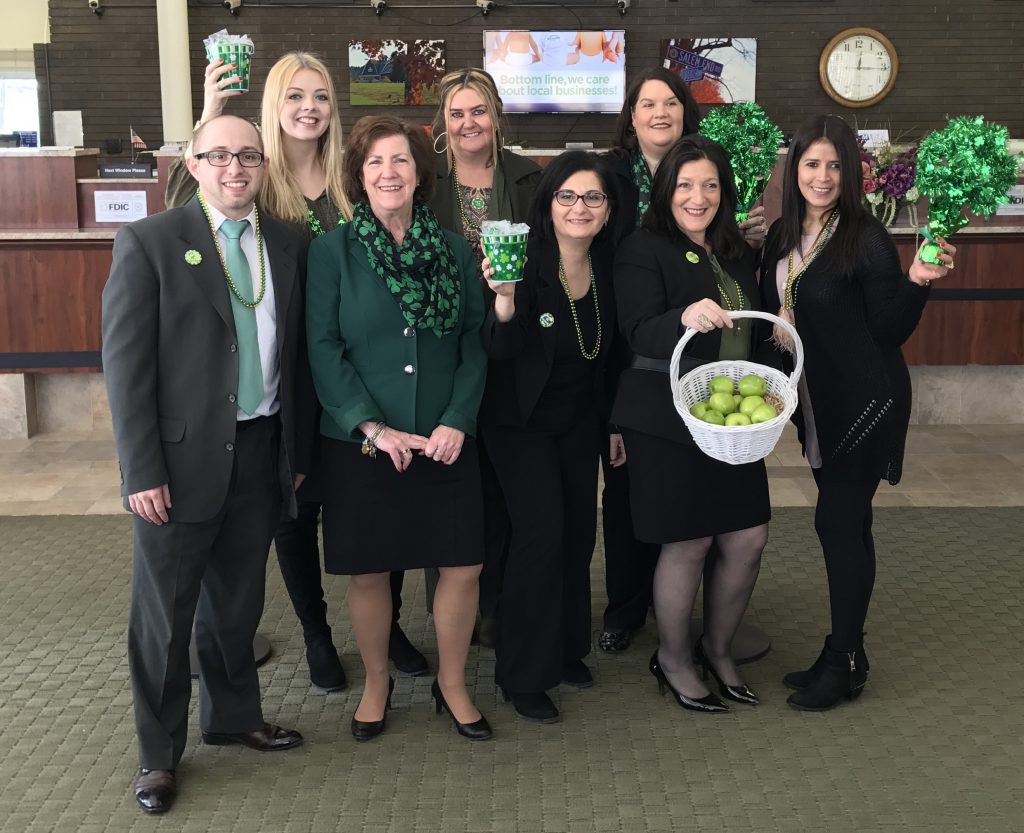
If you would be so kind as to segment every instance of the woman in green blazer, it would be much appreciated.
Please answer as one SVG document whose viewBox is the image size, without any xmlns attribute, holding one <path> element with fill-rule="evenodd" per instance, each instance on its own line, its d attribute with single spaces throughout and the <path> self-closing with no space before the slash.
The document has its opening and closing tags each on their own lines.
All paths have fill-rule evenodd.
<svg viewBox="0 0 1024 833">
<path fill-rule="evenodd" d="M 310 249 L 307 285 L 307 333 L 311 366 L 322 409 L 325 568 L 331 573 L 349 575 L 349 612 L 367 677 L 363 694 L 351 725 L 356 740 L 368 740 L 382 732 L 394 682 L 388 676 L 388 638 L 391 616 L 388 572 L 428 566 L 441 569 L 434 607 L 440 669 L 432 690 L 438 711 L 447 708 L 458 731 L 471 739 L 489 738 L 492 732 L 466 692 L 464 668 L 476 610 L 482 546 L 482 515 L 479 468 L 473 438 L 487 365 L 478 334 L 484 316 L 478 265 L 464 239 L 440 228 L 426 202 L 434 177 L 429 143 L 421 130 L 390 117 L 365 117 L 356 123 L 345 149 L 346 188 L 354 206 L 352 221 L 314 241 Z"/>
</svg>

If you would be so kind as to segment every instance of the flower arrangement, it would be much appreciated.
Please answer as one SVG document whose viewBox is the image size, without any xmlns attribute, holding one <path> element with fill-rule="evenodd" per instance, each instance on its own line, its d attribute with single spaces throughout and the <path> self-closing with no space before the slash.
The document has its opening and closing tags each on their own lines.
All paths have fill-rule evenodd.
<svg viewBox="0 0 1024 833">
<path fill-rule="evenodd" d="M 917 226 L 916 205 L 921 193 L 916 186 L 917 170 L 917 146 L 902 148 L 887 141 L 873 148 L 868 148 L 863 138 L 858 138 L 861 154 L 864 200 L 870 212 L 887 227 L 893 223 L 902 206 L 909 206 L 911 224 Z"/>
</svg>

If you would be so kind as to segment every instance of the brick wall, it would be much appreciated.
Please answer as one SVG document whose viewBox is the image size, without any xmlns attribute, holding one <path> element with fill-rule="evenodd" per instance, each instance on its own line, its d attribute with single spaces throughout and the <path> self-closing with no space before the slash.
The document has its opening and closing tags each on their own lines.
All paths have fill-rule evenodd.
<svg viewBox="0 0 1024 833">
<path fill-rule="evenodd" d="M 233 112 L 256 118 L 265 70 L 279 53 L 302 47 L 324 56 L 338 86 L 344 128 L 372 109 L 348 107 L 346 42 L 351 38 L 446 39 L 448 68 L 480 64 L 483 29 L 626 29 L 629 72 L 655 64 L 662 37 L 732 35 L 758 38 L 757 100 L 788 133 L 806 116 L 823 112 L 840 113 L 862 127 L 890 127 L 894 135 L 917 136 L 942 124 L 945 114 L 981 113 L 1008 126 L 1013 137 L 1024 137 L 1024 3 L 1014 0 L 976 0 L 972 2 L 861 0 L 635 0 L 625 17 L 620 17 L 611 0 L 595 0 L 588 8 L 517 8 L 515 0 L 498 0 L 499 8 L 485 19 L 475 11 L 470 0 L 436 0 L 444 5 L 465 4 L 465 9 L 401 9 L 402 4 L 431 5 L 435 0 L 396 0 L 381 18 L 374 15 L 367 0 L 333 0 L 322 8 L 288 8 L 284 0 L 276 6 L 248 4 L 235 19 L 214 0 L 189 0 L 194 106 L 197 118 L 202 108 L 202 38 L 220 28 L 251 34 L 258 47 L 253 92 L 233 104 Z M 48 109 L 82 109 L 86 145 L 98 146 L 106 136 L 126 138 L 129 124 L 154 148 L 162 141 L 155 2 L 105 0 L 102 18 L 90 13 L 84 0 L 50 0 L 51 43 L 35 50 L 43 124 L 49 122 Z M 870 26 L 890 37 L 900 54 L 900 72 L 895 89 L 880 105 L 860 110 L 842 109 L 823 93 L 816 74 L 821 50 L 833 35 L 851 26 Z M 509 139 L 531 146 L 560 147 L 567 138 L 609 144 L 614 116 L 536 114 L 509 116 Z M 430 122 L 433 107 L 401 107 L 392 113 L 422 123 Z"/>
</svg>

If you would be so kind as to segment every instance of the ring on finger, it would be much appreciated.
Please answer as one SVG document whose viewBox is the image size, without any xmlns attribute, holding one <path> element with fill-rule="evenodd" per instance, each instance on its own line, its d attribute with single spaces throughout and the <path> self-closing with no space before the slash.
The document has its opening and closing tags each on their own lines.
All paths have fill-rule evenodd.
<svg viewBox="0 0 1024 833">
<path fill-rule="evenodd" d="M 701 327 L 708 328 L 713 327 L 713 323 L 709 317 L 706 314 L 702 313 L 698 315 L 698 323 Z"/>
</svg>

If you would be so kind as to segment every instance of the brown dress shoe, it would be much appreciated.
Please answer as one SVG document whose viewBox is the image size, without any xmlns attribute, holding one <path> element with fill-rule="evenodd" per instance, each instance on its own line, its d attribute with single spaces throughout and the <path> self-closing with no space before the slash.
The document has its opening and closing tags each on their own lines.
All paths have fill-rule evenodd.
<svg viewBox="0 0 1024 833">
<path fill-rule="evenodd" d="M 160 814 L 166 812 L 170 807 L 176 795 L 176 785 L 175 774 L 173 770 L 152 770 L 140 768 L 134 784 L 134 791 L 135 799 L 144 812 L 148 814 Z"/>
<path fill-rule="evenodd" d="M 303 742 L 303 736 L 297 731 L 289 730 L 273 724 L 265 723 L 261 729 L 250 732 L 232 733 L 216 733 L 202 732 L 202 740 L 209 745 L 230 745 L 239 744 L 258 751 L 275 751 L 289 749 L 299 745 Z"/>
</svg>

